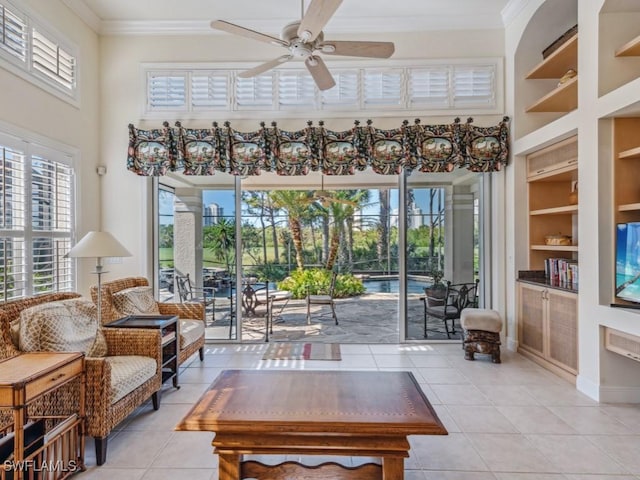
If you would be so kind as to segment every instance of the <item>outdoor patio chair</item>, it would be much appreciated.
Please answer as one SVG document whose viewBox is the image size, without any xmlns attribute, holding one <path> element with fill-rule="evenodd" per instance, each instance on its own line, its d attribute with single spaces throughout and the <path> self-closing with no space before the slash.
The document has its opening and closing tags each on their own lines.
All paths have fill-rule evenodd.
<svg viewBox="0 0 640 480">
<path fill-rule="evenodd" d="M 329 287 L 326 293 L 315 294 L 311 294 L 308 286 L 306 299 L 307 307 L 307 324 L 310 324 L 311 312 L 311 305 L 328 305 L 331 307 L 332 315 L 336 325 L 338 325 L 338 321 L 335 310 L 334 293 L 337 275 L 337 273 L 333 271 Z"/>
<path fill-rule="evenodd" d="M 214 323 L 215 319 L 215 290 L 211 288 L 202 288 L 194 287 L 191 281 L 188 273 L 185 275 L 175 275 L 177 289 L 180 302 L 183 303 L 202 303 L 205 308 L 205 315 L 208 308 L 211 306 L 211 320 L 210 325 Z"/>
<path fill-rule="evenodd" d="M 460 319 L 462 310 L 470 307 L 477 308 L 478 304 L 478 291 L 479 280 L 471 283 L 454 284 L 447 282 L 446 287 L 440 288 L 429 287 L 425 288 L 425 296 L 421 298 L 424 303 L 424 337 L 427 338 L 428 334 L 427 325 L 430 317 L 443 321 L 448 340 L 451 338 L 451 334 L 455 334 L 455 321 Z"/>
</svg>

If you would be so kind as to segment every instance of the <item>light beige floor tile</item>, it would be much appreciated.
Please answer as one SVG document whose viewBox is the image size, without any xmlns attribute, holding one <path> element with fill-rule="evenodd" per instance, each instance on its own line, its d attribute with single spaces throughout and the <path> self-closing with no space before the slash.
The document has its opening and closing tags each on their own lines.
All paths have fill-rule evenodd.
<svg viewBox="0 0 640 480">
<path fill-rule="evenodd" d="M 423 469 L 432 470 L 442 470 L 475 471 L 479 472 L 488 470 L 485 463 L 473 447 L 471 443 L 464 434 L 456 433 L 451 433 L 446 436 L 420 436 L 410 437 L 411 449 L 411 454 L 417 461 Z"/>
<path fill-rule="evenodd" d="M 199 366 L 213 368 L 211 367 L 227 368 L 229 363 L 233 357 L 233 355 L 229 353 L 225 354 L 206 354 L 203 361 L 201 362 L 197 359 L 191 362 L 188 366 L 188 368 L 198 368 Z"/>
<path fill-rule="evenodd" d="M 204 469 L 217 468 L 218 462 L 218 456 L 213 454 L 213 448 L 211 444 L 214 434 L 210 432 L 173 432 L 169 441 L 159 452 L 152 464 L 152 468 L 171 468 L 178 469 L 183 468 Z"/>
<path fill-rule="evenodd" d="M 429 471 L 425 473 L 425 480 L 496 480 L 496 478 L 492 472 L 466 472 L 444 471 Z"/>
<path fill-rule="evenodd" d="M 565 473 L 621 474 L 628 473 L 619 463 L 615 461 L 601 449 L 592 444 L 587 438 L 574 435 L 527 435 L 527 439 L 544 455 L 557 471 Z"/>
<path fill-rule="evenodd" d="M 491 402 L 482 393 L 478 388 L 473 385 L 451 385 L 433 384 L 430 385 L 432 389 L 440 399 L 443 404 L 448 405 L 491 405 Z"/>
<path fill-rule="evenodd" d="M 637 480 L 639 477 L 628 475 L 617 475 L 585 474 L 565 474 L 566 480 Z"/>
<path fill-rule="evenodd" d="M 171 404 L 161 405 L 160 409 L 156 411 L 151 408 L 137 410 L 129 416 L 124 427 L 125 430 L 149 431 L 172 431 L 179 422 L 187 413 L 190 409 L 192 405 L 189 403 L 182 403 L 180 404 Z"/>
<path fill-rule="evenodd" d="M 532 473 L 521 473 L 510 472 L 506 473 L 495 473 L 495 477 L 499 480 L 566 480 L 565 476 L 561 474 L 554 474 Z"/>
<path fill-rule="evenodd" d="M 109 437 L 108 441 L 107 458 L 105 465 L 132 468 L 149 468 L 152 464 L 154 460 L 171 440 L 173 433 L 169 431 L 155 432 L 151 435 L 147 432 L 143 432 L 131 430 L 124 430 L 114 437 Z"/>
<path fill-rule="evenodd" d="M 185 403 L 191 405 L 195 403 L 208 388 L 210 386 L 210 382 L 208 383 L 189 383 L 181 384 L 179 389 L 174 388 L 169 385 L 164 385 L 162 390 L 161 399 L 161 406 L 160 411 L 162 408 L 162 404 L 174 404 Z"/>
<path fill-rule="evenodd" d="M 587 437 L 590 441 L 603 450 L 620 463 L 631 473 L 640 477 L 640 435 L 628 436 L 598 435 Z"/>
<path fill-rule="evenodd" d="M 599 408 L 608 415 L 624 423 L 624 424 L 635 432 L 640 432 L 640 404 L 636 405 L 623 405 L 603 404 Z"/>
<path fill-rule="evenodd" d="M 375 354 L 374 357 L 376 364 L 379 368 L 413 368 L 415 367 L 410 357 L 405 355 L 385 354 Z"/>
<path fill-rule="evenodd" d="M 467 384 L 470 382 L 456 368 L 443 368 L 433 367 L 431 368 L 418 368 L 418 371 L 425 381 L 429 384 Z"/>
<path fill-rule="evenodd" d="M 632 434 L 635 432 L 622 422 L 607 414 L 598 407 L 585 407 L 550 406 L 549 409 L 578 432 L 582 434 Z"/>
<path fill-rule="evenodd" d="M 150 468 L 141 480 L 172 480 L 184 478 L 191 480 L 217 480 L 218 477 L 217 470 L 211 469 L 197 469 L 184 467 L 180 469 L 158 468 Z"/>
<path fill-rule="evenodd" d="M 594 406 L 598 403 L 585 395 L 577 391 L 573 385 L 566 382 L 563 384 L 548 385 L 526 386 L 533 397 L 541 404 L 547 406 Z"/>
<path fill-rule="evenodd" d="M 463 430 L 458 426 L 446 407 L 443 405 L 432 405 L 438 417 L 441 421 L 449 433 L 453 433 L 455 432 L 459 433 Z"/>
<path fill-rule="evenodd" d="M 516 428 L 521 433 L 546 434 L 576 434 L 576 431 L 546 407 L 538 406 L 518 406 L 498 406 L 497 408 Z"/>
<path fill-rule="evenodd" d="M 456 425 L 460 428 L 462 432 L 485 433 L 517 433 L 516 428 L 499 410 L 492 406 L 474 406 L 448 405 L 447 408 Z"/>
<path fill-rule="evenodd" d="M 341 353 L 344 355 L 371 355 L 372 353 L 371 349 L 370 349 L 369 345 L 363 344 L 340 344 Z"/>
<path fill-rule="evenodd" d="M 509 385 L 476 384 L 477 388 L 490 400 L 492 404 L 498 406 L 502 405 L 519 406 L 539 405 L 536 399 L 529 392 L 526 387 L 517 385 L 513 386 Z"/>
<path fill-rule="evenodd" d="M 375 361 L 372 355 L 368 354 L 350 354 L 342 353 L 342 360 L 338 366 L 341 369 L 352 369 L 357 370 L 365 368 L 368 369 L 376 368 L 377 366 Z"/>
<path fill-rule="evenodd" d="M 421 389 L 426 396 L 429 401 L 432 405 L 440 404 L 442 403 L 437 395 L 431 388 L 428 384 L 419 381 L 419 385 Z"/>
<path fill-rule="evenodd" d="M 181 370 L 179 374 L 179 384 L 196 383 L 212 383 L 215 378 L 222 372 L 223 368 L 214 368 L 204 367 L 198 368 L 192 367 L 194 368 L 186 368 Z"/>
<path fill-rule="evenodd" d="M 409 354 L 409 357 L 413 363 L 415 367 L 442 368 L 448 368 L 453 366 L 446 356 L 442 355 L 435 355 L 413 354 Z"/>
<path fill-rule="evenodd" d="M 516 434 L 496 434 L 472 433 L 466 434 L 476 451 L 492 472 L 555 473 L 561 473 L 551 466 L 542 454 L 523 436 Z"/>
<path fill-rule="evenodd" d="M 408 470 L 405 468 L 404 480 L 426 480 L 426 474 L 420 470 Z"/>
<path fill-rule="evenodd" d="M 111 467 L 105 464 L 105 465 L 99 467 L 95 466 L 90 467 L 84 472 L 75 475 L 70 478 L 79 478 L 83 480 L 110 480 L 114 479 L 123 480 L 138 480 L 142 479 L 147 471 L 146 469 L 138 469 L 127 467 Z"/>
</svg>

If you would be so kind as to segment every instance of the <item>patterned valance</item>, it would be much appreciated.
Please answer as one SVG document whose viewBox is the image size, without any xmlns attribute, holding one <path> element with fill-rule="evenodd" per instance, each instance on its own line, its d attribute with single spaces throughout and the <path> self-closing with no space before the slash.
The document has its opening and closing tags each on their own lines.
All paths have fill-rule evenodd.
<svg viewBox="0 0 640 480">
<path fill-rule="evenodd" d="M 352 129 L 338 132 L 327 129 L 321 120 L 316 127 L 310 121 L 303 130 L 287 131 L 279 129 L 274 121 L 270 128 L 261 123 L 261 130 L 246 133 L 234 130 L 228 121 L 221 128 L 216 121 L 210 129 L 186 129 L 178 121 L 173 128 L 166 121 L 161 129 L 141 130 L 130 124 L 127 168 L 140 176 L 160 176 L 170 172 L 181 172 L 186 175 L 213 175 L 216 171 L 245 176 L 259 175 L 263 171 L 289 176 L 305 175 L 310 171 L 320 171 L 327 175 L 350 175 L 368 168 L 381 175 L 398 175 L 404 170 L 426 172 L 449 172 L 456 168 L 466 168 L 475 172 L 497 172 L 508 162 L 508 116 L 497 125 L 490 127 L 477 127 L 469 120 L 463 125 L 458 118 L 452 124 L 434 125 L 422 125 L 418 118 L 412 126 L 405 120 L 399 128 L 387 130 L 375 128 L 370 120 L 363 127 L 358 120 Z"/>
</svg>

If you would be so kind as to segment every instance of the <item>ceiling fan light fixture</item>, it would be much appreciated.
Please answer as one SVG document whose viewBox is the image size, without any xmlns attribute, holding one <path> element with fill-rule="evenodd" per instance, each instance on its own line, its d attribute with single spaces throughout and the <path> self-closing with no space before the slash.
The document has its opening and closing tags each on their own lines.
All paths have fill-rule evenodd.
<svg viewBox="0 0 640 480">
<path fill-rule="evenodd" d="M 326 53 L 333 53 L 336 51 L 336 47 L 333 45 L 329 44 L 325 44 L 320 47 L 321 52 Z"/>
<path fill-rule="evenodd" d="M 307 42 L 312 38 L 312 32 L 309 31 L 309 30 L 305 30 L 301 32 L 299 32 L 298 36 L 301 41 L 306 43 Z"/>
</svg>

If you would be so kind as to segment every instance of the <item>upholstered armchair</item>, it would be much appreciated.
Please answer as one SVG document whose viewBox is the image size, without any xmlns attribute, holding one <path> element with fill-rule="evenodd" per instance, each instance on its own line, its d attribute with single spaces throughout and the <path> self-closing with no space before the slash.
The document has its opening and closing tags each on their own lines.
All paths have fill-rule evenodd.
<svg viewBox="0 0 640 480">
<path fill-rule="evenodd" d="M 94 323 L 93 337 L 98 338 L 101 330 L 106 344 L 97 349 L 92 347 L 85 359 L 86 377 L 86 434 L 95 437 L 96 463 L 101 466 L 106 460 L 107 439 L 112 429 L 152 396 L 154 410 L 159 408 L 158 392 L 161 387 L 161 338 L 159 330 L 141 329 L 98 329 L 96 308 L 89 299 L 82 299 L 78 293 L 47 294 L 10 301 L 0 305 L 0 358 L 5 359 L 23 353 L 20 346 L 27 348 L 25 344 L 23 324 L 39 315 L 41 324 L 50 324 L 56 321 L 67 322 L 65 328 L 51 328 L 47 331 L 63 332 L 58 337 L 62 337 L 68 332 L 77 333 L 76 325 L 68 322 L 82 321 L 73 309 L 66 310 L 69 314 L 55 316 L 54 312 L 64 311 L 74 301 L 91 312 Z M 34 402 L 29 415 L 60 415 L 75 411 L 78 403 L 77 386 L 70 385 L 62 387 Z M 57 338 L 58 346 L 49 351 L 77 351 L 77 343 L 65 348 L 60 342 L 65 338 Z M 1 412 L 0 419 L 7 425 L 7 412 Z M 39 325 L 33 321 L 31 330 Z"/>
<path fill-rule="evenodd" d="M 179 319 L 179 346 L 178 363 L 182 364 L 198 350 L 201 362 L 204 358 L 205 328 L 205 306 L 201 303 L 180 303 L 158 302 L 152 298 L 152 292 L 147 279 L 143 277 L 127 277 L 120 279 L 102 283 L 101 308 L 101 323 L 105 324 L 127 315 L 151 313 L 166 315 L 177 315 Z M 91 291 L 92 300 L 98 305 L 97 286 L 92 286 Z"/>
</svg>

